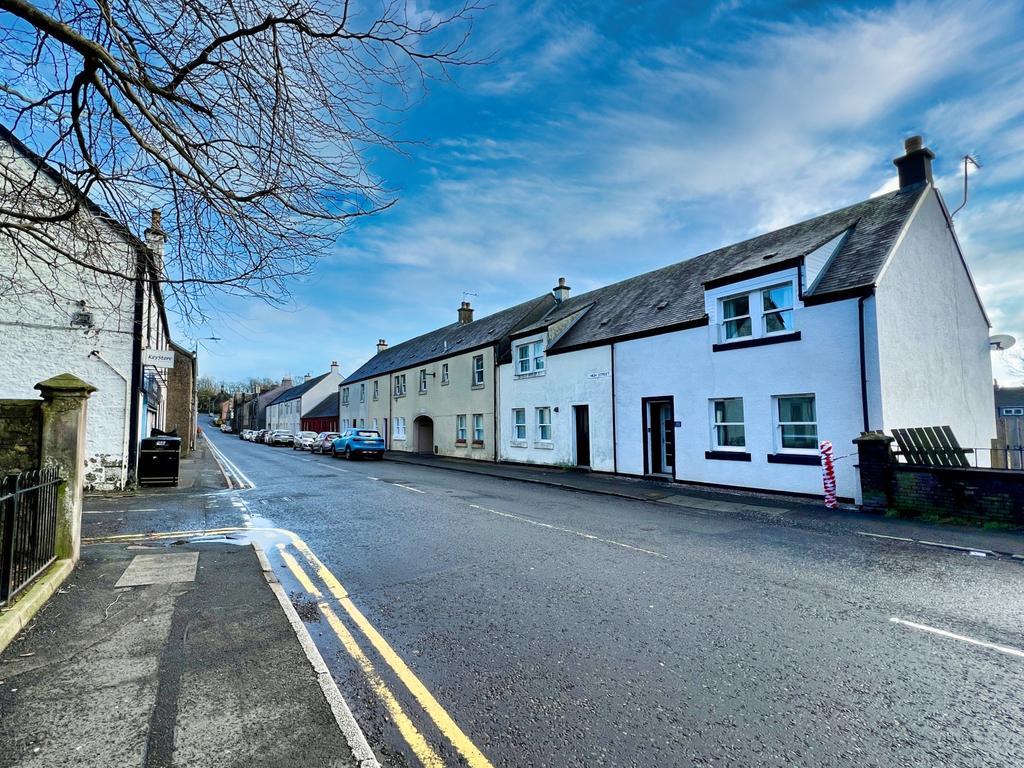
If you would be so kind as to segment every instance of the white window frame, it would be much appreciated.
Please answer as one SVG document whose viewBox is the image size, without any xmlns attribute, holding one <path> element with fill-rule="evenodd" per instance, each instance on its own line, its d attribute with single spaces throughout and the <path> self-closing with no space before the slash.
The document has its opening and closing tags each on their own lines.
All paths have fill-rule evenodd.
<svg viewBox="0 0 1024 768">
<path fill-rule="evenodd" d="M 484 355 L 480 354 L 481 355 L 475 355 L 472 360 L 472 370 L 471 381 L 473 387 L 480 387 L 484 386 Z"/>
<path fill-rule="evenodd" d="M 427 392 L 427 370 L 424 368 L 419 370 L 419 393 L 423 394 Z"/>
<path fill-rule="evenodd" d="M 718 320 L 718 343 L 729 344 L 790 334 L 796 332 L 796 313 L 797 293 L 794 279 L 779 280 L 720 296 L 716 299 Z M 790 305 L 777 309 L 766 309 L 764 305 L 764 292 L 780 288 L 789 288 Z M 748 303 L 748 314 L 725 318 L 725 306 L 726 302 L 746 296 Z M 745 318 L 750 320 L 750 333 L 746 335 L 726 338 L 726 323 Z M 767 316 L 782 313 L 789 313 L 791 327 L 773 331 L 767 331 Z"/>
<path fill-rule="evenodd" d="M 473 440 L 474 445 L 480 445 L 484 444 L 485 432 L 484 422 L 482 413 L 472 414 Z"/>
<path fill-rule="evenodd" d="M 745 411 L 742 397 L 720 397 L 709 400 L 710 407 L 711 439 L 712 449 L 716 451 L 730 451 L 743 453 L 747 451 L 745 429 Z M 716 415 L 716 405 L 721 402 L 723 403 L 728 401 L 739 401 L 741 409 L 744 409 L 742 416 L 743 420 L 738 422 L 718 421 Z M 737 426 L 743 427 L 744 435 L 744 442 L 742 446 L 725 445 L 720 443 L 718 437 L 718 427 Z"/>
<path fill-rule="evenodd" d="M 373 391 L 372 400 L 377 401 L 379 397 L 379 381 L 375 380 L 373 383 Z"/>
<path fill-rule="evenodd" d="M 405 417 L 399 416 L 395 416 L 392 424 L 393 432 L 392 438 L 395 440 L 406 440 L 406 428 Z"/>
<path fill-rule="evenodd" d="M 406 374 L 399 375 L 396 375 L 394 381 L 394 397 L 401 397 L 406 395 Z"/>
<path fill-rule="evenodd" d="M 449 363 L 443 363 L 442 366 L 441 381 L 441 385 L 447 385 L 449 382 Z"/>
<path fill-rule="evenodd" d="M 776 452 L 781 453 L 807 455 L 819 455 L 818 443 L 820 439 L 816 397 L 816 393 L 794 393 L 792 394 L 776 395 L 772 397 L 772 410 Z M 814 401 L 815 421 L 807 422 L 781 421 L 780 416 L 780 401 L 792 398 L 810 398 Z M 783 447 L 782 427 L 786 425 L 815 425 L 815 446 L 811 448 L 803 448 Z"/>
<path fill-rule="evenodd" d="M 543 340 L 533 340 L 515 346 L 515 375 L 520 376 L 536 375 L 542 373 L 546 370 L 546 352 Z"/>
<path fill-rule="evenodd" d="M 535 431 L 536 441 L 540 443 L 550 443 L 553 439 L 552 409 L 548 406 L 535 407 Z M 547 428 L 547 436 L 544 436 L 544 429 Z M 541 419 L 546 414 L 546 421 Z"/>
<path fill-rule="evenodd" d="M 1011 406 L 1001 407 L 1001 416 L 1024 416 L 1024 407 Z"/>
<path fill-rule="evenodd" d="M 458 414 L 456 417 L 456 442 L 462 444 L 466 443 L 468 438 L 467 419 L 467 414 Z"/>
<path fill-rule="evenodd" d="M 525 444 L 527 438 L 526 408 L 512 408 L 512 441 Z M 521 415 L 522 419 L 520 423 L 517 417 Z"/>
<path fill-rule="evenodd" d="M 365 382 L 360 383 L 360 403 L 365 403 Z"/>
<path fill-rule="evenodd" d="M 345 406 L 349 405 L 349 388 L 345 386 L 342 390 L 342 405 Z"/>
</svg>

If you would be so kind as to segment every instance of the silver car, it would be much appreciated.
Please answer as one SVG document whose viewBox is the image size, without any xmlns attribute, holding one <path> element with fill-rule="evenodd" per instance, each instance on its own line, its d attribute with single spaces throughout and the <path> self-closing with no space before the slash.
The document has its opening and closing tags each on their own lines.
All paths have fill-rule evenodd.
<svg viewBox="0 0 1024 768">
<path fill-rule="evenodd" d="M 293 450 L 312 450 L 313 444 L 317 437 L 317 433 L 310 431 L 301 431 L 295 435 L 292 444 Z"/>
</svg>

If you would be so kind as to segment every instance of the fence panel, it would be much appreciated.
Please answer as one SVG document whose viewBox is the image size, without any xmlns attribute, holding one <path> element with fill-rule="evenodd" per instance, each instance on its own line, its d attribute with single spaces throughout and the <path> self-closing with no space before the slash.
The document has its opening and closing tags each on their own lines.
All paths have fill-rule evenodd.
<svg viewBox="0 0 1024 768">
<path fill-rule="evenodd" d="M 5 604 L 55 560 L 58 491 L 62 482 L 58 468 L 52 467 L 8 476 L 0 481 L 0 605 Z"/>
</svg>

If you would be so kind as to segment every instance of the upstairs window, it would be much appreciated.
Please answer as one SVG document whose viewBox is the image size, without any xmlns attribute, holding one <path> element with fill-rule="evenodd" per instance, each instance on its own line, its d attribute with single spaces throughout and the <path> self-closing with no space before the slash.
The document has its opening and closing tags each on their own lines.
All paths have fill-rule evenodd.
<svg viewBox="0 0 1024 768">
<path fill-rule="evenodd" d="M 372 397 L 374 401 L 377 401 L 379 397 L 379 381 L 374 380 L 373 385 L 373 393 Z"/>
<path fill-rule="evenodd" d="M 349 403 L 349 389 L 350 388 L 346 387 L 342 389 L 342 405 L 346 407 Z"/>
<path fill-rule="evenodd" d="M 472 380 L 472 386 L 484 386 L 484 359 L 483 355 L 478 355 L 473 357 Z"/>
<path fill-rule="evenodd" d="M 779 444 L 782 450 L 801 451 L 818 451 L 818 446 L 815 395 L 799 395 L 797 396 L 777 396 L 778 430 Z"/>
<path fill-rule="evenodd" d="M 394 382 L 394 397 L 400 397 L 406 394 L 406 374 L 396 375 Z"/>
<path fill-rule="evenodd" d="M 784 283 L 725 298 L 720 300 L 720 341 L 725 342 L 790 333 L 794 330 L 793 310 L 794 306 L 794 291 L 792 283 Z"/>
<path fill-rule="evenodd" d="M 543 371 L 545 368 L 545 361 L 544 346 L 542 341 L 536 341 L 516 346 L 516 352 L 517 374 L 528 374 Z"/>
<path fill-rule="evenodd" d="M 360 386 L 360 398 L 359 402 L 364 404 L 365 400 L 365 383 L 361 383 Z"/>
<path fill-rule="evenodd" d="M 442 364 L 441 383 L 443 385 L 447 385 L 449 382 L 449 364 L 447 363 Z"/>
<path fill-rule="evenodd" d="M 427 373 L 426 369 L 421 369 L 419 372 L 419 391 L 421 394 L 427 392 Z"/>
</svg>

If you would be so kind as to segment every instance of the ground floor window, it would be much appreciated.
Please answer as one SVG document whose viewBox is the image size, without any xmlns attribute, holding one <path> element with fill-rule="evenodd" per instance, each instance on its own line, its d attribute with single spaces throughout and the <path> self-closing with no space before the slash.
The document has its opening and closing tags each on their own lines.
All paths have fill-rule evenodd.
<svg viewBox="0 0 1024 768">
<path fill-rule="evenodd" d="M 540 407 L 536 409 L 537 439 L 541 441 L 550 441 L 552 438 L 551 407 Z"/>
<path fill-rule="evenodd" d="M 460 443 L 465 443 L 467 440 L 467 417 L 464 413 L 456 416 L 456 441 Z"/>
<path fill-rule="evenodd" d="M 405 417 L 395 417 L 393 421 L 393 437 L 396 439 L 406 439 L 406 421 Z"/>
<path fill-rule="evenodd" d="M 484 423 L 483 414 L 473 414 L 473 439 L 475 443 L 483 443 L 484 439 Z"/>
<path fill-rule="evenodd" d="M 512 410 L 513 430 L 513 436 L 514 440 L 525 441 L 527 438 L 526 411 L 524 408 L 517 408 Z"/>
<path fill-rule="evenodd" d="M 810 395 L 777 396 L 778 432 L 779 444 L 782 450 L 817 450 L 818 446 L 815 395 Z"/>
<path fill-rule="evenodd" d="M 726 450 L 741 448 L 745 447 L 745 435 L 743 401 L 741 397 L 712 400 L 713 420 L 713 444 L 715 449 Z"/>
</svg>

